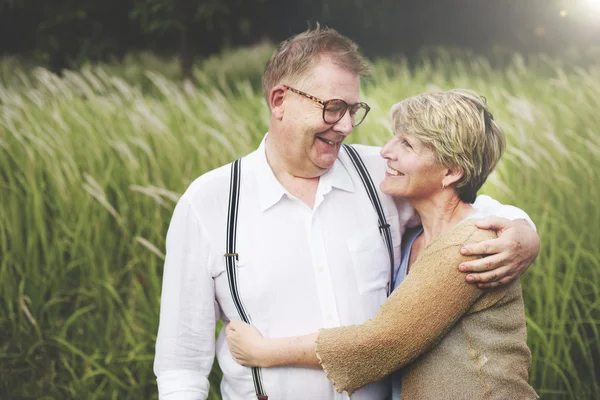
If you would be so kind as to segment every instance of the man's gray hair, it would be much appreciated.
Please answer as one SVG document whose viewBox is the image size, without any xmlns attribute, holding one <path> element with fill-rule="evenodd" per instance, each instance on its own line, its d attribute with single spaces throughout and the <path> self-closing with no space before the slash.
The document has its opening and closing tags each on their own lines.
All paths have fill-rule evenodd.
<svg viewBox="0 0 600 400">
<path fill-rule="evenodd" d="M 280 43 L 278 47 L 268 62 L 262 80 L 262 89 L 265 100 L 269 106 L 269 93 L 274 86 L 284 84 L 292 86 L 309 77 L 309 70 L 323 57 L 328 57 L 336 66 L 360 76 L 368 76 L 370 69 L 368 63 L 360 53 L 356 43 L 333 29 L 317 25 L 315 29 L 310 29 L 294 36 Z"/>
</svg>

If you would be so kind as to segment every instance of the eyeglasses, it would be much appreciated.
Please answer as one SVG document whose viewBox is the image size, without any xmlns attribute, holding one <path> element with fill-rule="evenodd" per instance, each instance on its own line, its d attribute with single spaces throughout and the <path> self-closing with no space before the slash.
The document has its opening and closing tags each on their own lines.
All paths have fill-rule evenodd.
<svg viewBox="0 0 600 400">
<path fill-rule="evenodd" d="M 350 105 L 343 100 L 339 99 L 333 99 L 324 101 L 314 96 L 288 86 L 284 85 L 286 88 L 295 93 L 303 96 L 323 106 L 323 120 L 328 124 L 335 124 L 343 118 L 347 110 L 350 109 L 350 114 L 353 128 L 357 126 L 363 121 L 370 110 L 370 107 L 365 103 L 361 102 Z"/>
</svg>

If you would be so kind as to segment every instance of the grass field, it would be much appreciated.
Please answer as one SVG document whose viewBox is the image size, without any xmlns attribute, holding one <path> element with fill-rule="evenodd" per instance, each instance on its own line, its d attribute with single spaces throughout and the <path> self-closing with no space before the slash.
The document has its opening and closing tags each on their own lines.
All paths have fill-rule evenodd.
<svg viewBox="0 0 600 400">
<path fill-rule="evenodd" d="M 176 200 L 190 182 L 201 174 L 255 149 L 267 129 L 268 114 L 259 89 L 260 75 L 271 48 L 267 47 L 234 51 L 206 61 L 195 69 L 196 86 L 176 82 L 177 64 L 145 56 L 110 65 L 90 65 L 60 78 L 41 68 L 28 68 L 13 60 L 0 61 L 0 399 L 152 399 L 157 397 L 152 365 L 158 318 L 165 234 Z M 440 53 L 435 62 L 424 59 L 419 68 L 411 69 L 403 62 L 375 61 L 373 78 L 363 84 L 363 99 L 373 107 L 368 119 L 352 134 L 350 141 L 382 145 L 389 136 L 388 111 L 393 102 L 430 89 L 470 88 L 486 96 L 495 117 L 507 133 L 509 146 L 499 166 L 482 191 L 526 210 L 535 221 L 542 240 L 541 255 L 522 279 L 526 305 L 529 344 L 533 354 L 531 382 L 543 399 L 600 399 L 600 209 L 594 202 L 600 198 L 600 57 L 579 69 L 562 61 L 540 57 L 528 60 L 516 56 L 502 69 L 494 69 L 484 60 L 468 54 Z M 211 376 L 214 400 L 219 398 L 217 368 Z"/>
</svg>

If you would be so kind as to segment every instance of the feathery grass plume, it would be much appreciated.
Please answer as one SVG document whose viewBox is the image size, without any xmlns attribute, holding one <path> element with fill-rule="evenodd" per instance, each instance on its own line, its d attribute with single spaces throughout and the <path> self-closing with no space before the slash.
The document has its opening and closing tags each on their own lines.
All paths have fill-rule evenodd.
<svg viewBox="0 0 600 400">
<path fill-rule="evenodd" d="M 92 398 L 157 399 L 152 364 L 158 319 L 165 236 L 175 203 L 194 178 L 255 149 L 267 130 L 269 115 L 261 96 L 260 77 L 272 48 L 267 45 L 258 48 L 233 50 L 194 67 L 197 84 L 179 83 L 177 63 L 146 55 L 129 56 L 123 64 L 85 65 L 81 71 L 69 71 L 61 78 L 42 68 L 29 68 L 11 59 L 0 61 L 0 392 L 4 398 Z M 594 204 L 600 196 L 598 160 L 600 153 L 600 64 L 591 60 L 585 68 L 571 68 L 567 61 L 545 57 L 526 59 L 517 55 L 500 70 L 471 54 L 449 51 L 433 58 L 425 55 L 418 68 L 410 69 L 405 61 L 378 60 L 373 63 L 373 78 L 363 83 L 362 99 L 373 107 L 369 116 L 348 141 L 381 145 L 390 137 L 389 108 L 393 103 L 424 91 L 465 87 L 486 96 L 495 117 L 507 135 L 507 151 L 481 192 L 526 210 L 536 223 L 543 244 L 539 257 L 522 278 L 528 326 L 528 341 L 533 354 L 531 383 L 544 399 L 600 398 L 600 208 Z M 219 368 L 214 366 L 210 398 L 218 399 Z"/>
</svg>

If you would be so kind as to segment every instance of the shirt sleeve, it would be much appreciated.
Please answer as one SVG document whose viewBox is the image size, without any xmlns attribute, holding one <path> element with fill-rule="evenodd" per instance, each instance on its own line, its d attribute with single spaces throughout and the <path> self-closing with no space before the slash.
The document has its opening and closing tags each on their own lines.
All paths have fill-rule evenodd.
<svg viewBox="0 0 600 400">
<path fill-rule="evenodd" d="M 213 364 L 215 349 L 215 326 L 216 322 L 214 282 L 209 272 L 209 241 L 189 198 L 184 194 L 176 206 L 166 237 L 166 255 L 163 276 L 159 324 L 154 365 L 154 372 L 157 377 L 159 400 L 206 400 L 209 392 L 209 375 Z"/>
<path fill-rule="evenodd" d="M 536 231 L 536 226 L 527 213 L 517 207 L 509 205 L 504 205 L 487 195 L 478 195 L 472 206 L 477 210 L 477 212 L 485 216 L 494 216 L 506 218 L 510 220 L 523 219 L 527 221 L 534 231 Z"/>
<path fill-rule="evenodd" d="M 402 283 L 385 302 L 373 318 L 360 325 L 347 326 L 320 330 L 317 338 L 316 349 L 317 356 L 328 378 L 339 392 L 346 391 L 351 394 L 361 387 L 381 379 L 411 362 L 438 342 L 471 307 L 483 293 L 476 285 L 468 284 L 456 267 L 460 261 L 477 258 L 461 256 L 458 250 L 464 243 L 488 239 L 495 235 L 489 231 L 479 230 L 471 224 L 454 238 L 454 243 L 445 243 L 435 250 L 426 248 L 413 265 L 410 272 Z"/>
</svg>

